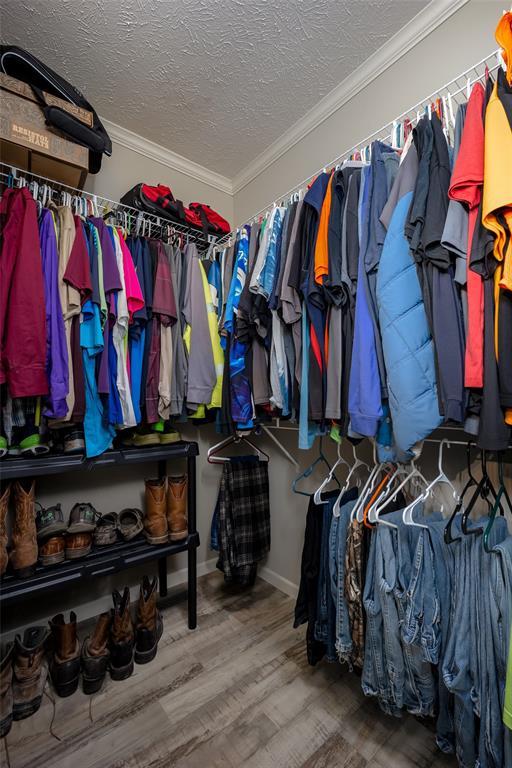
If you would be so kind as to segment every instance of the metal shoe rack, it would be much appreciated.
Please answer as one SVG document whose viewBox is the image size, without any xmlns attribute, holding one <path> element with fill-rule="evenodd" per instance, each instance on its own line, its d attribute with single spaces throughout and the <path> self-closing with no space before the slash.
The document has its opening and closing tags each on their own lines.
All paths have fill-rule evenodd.
<svg viewBox="0 0 512 768">
<path fill-rule="evenodd" d="M 95 459 L 88 459 L 81 455 L 45 456 L 27 459 L 17 458 L 1 460 L 0 475 L 3 480 L 63 473 L 74 471 L 91 471 L 95 468 L 113 465 L 126 466 L 139 463 L 156 462 L 160 479 L 166 475 L 167 461 L 187 459 L 188 487 L 187 503 L 188 513 L 188 536 L 181 541 L 155 546 L 150 545 L 143 539 L 97 548 L 82 559 L 45 567 L 37 566 L 34 576 L 23 579 L 16 578 L 7 572 L 0 581 L 0 605 L 5 606 L 50 590 L 61 590 L 84 579 L 107 575 L 149 562 L 157 560 L 161 598 L 167 596 L 167 557 L 186 551 L 188 555 L 188 623 L 190 629 L 195 629 L 197 622 L 197 549 L 200 542 L 196 524 L 196 458 L 199 454 L 197 442 L 180 442 L 172 445 L 107 451 Z"/>
</svg>

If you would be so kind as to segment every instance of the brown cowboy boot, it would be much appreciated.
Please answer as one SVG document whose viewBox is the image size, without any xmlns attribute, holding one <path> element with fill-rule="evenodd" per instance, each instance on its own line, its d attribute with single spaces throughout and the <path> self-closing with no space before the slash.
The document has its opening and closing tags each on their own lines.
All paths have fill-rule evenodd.
<svg viewBox="0 0 512 768">
<path fill-rule="evenodd" d="M 10 495 L 11 485 L 7 484 L 3 492 L 0 497 L 0 576 L 5 573 L 8 564 L 7 541 L 8 543 L 7 530 L 7 524 L 8 506 Z"/>
<path fill-rule="evenodd" d="M 23 638 L 17 634 L 15 642 L 13 673 L 13 720 L 19 720 L 29 717 L 39 709 L 48 672 L 48 666 L 45 654 L 45 647 L 48 636 L 48 630 L 42 626 L 36 626 L 25 630 Z"/>
<path fill-rule="evenodd" d="M 0 739 L 8 734 L 11 728 L 12 720 L 13 701 L 12 686 L 12 680 L 13 672 L 12 665 L 14 645 L 11 641 L 1 648 L 0 659 Z"/>
<path fill-rule="evenodd" d="M 28 577 L 34 573 L 38 555 L 37 538 L 35 518 L 35 481 L 14 481 L 15 518 L 12 536 L 12 551 L 10 557 L 12 566 L 16 575 L 21 578 Z"/>
<path fill-rule="evenodd" d="M 144 533 L 147 540 L 150 544 L 163 544 L 168 542 L 168 526 L 166 514 L 166 498 L 165 479 L 146 480 L 145 485 L 145 504 Z"/>
<path fill-rule="evenodd" d="M 169 541 L 176 541 L 184 539 L 188 534 L 187 511 L 187 474 L 175 477 L 168 476 L 167 503 L 167 518 L 169 533 Z"/>
<path fill-rule="evenodd" d="M 100 690 L 104 680 L 110 655 L 108 647 L 108 643 L 111 624 L 111 614 L 107 612 L 99 615 L 92 636 L 85 639 L 82 648 L 81 657 L 82 679 L 82 684 L 83 692 L 89 695 L 95 693 Z"/>
<path fill-rule="evenodd" d="M 66 697 L 74 693 L 78 687 L 80 668 L 80 648 L 76 630 L 76 614 L 71 610 L 69 623 L 66 624 L 63 614 L 56 615 L 49 623 L 53 639 L 53 653 L 50 664 L 50 672 L 53 685 L 59 697 Z"/>
<path fill-rule="evenodd" d="M 162 635 L 163 629 L 162 617 L 160 612 L 157 608 L 156 599 L 156 593 L 157 581 L 156 576 L 151 582 L 147 576 L 144 576 L 140 589 L 140 594 L 137 608 L 135 662 L 138 664 L 144 664 L 149 662 L 156 656 L 158 643 Z"/>
<path fill-rule="evenodd" d="M 134 631 L 130 613 L 130 595 L 129 588 L 125 587 L 122 597 L 116 589 L 112 594 L 114 605 L 112 612 L 112 622 L 110 638 L 110 675 L 113 680 L 124 680 L 132 674 L 134 666 L 133 654 L 134 650 Z"/>
</svg>

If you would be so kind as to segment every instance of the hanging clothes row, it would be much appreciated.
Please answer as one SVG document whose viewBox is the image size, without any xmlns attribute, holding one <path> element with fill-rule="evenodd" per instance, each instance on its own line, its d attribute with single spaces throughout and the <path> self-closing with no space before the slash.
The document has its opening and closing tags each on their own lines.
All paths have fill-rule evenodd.
<svg viewBox="0 0 512 768">
<path fill-rule="evenodd" d="M 490 513 L 470 521 L 460 504 L 452 522 L 447 523 L 431 493 L 443 476 L 414 492 L 413 478 L 424 484 L 421 473 L 414 466 L 405 472 L 409 484 L 407 494 L 400 470 L 392 465 L 376 465 L 361 492 L 354 486 L 310 497 L 306 520 L 300 586 L 295 609 L 295 628 L 306 622 L 307 661 L 313 666 L 323 659 L 357 669 L 365 695 L 375 697 L 384 712 L 397 717 L 406 712 L 423 717 L 436 717 L 436 742 L 443 752 L 457 755 L 460 766 L 499 768 L 512 764 L 512 731 L 508 729 L 512 678 L 505 683 L 512 615 L 512 540 L 505 517 L 495 517 L 502 500 L 509 515 L 512 511 L 507 490 L 494 490 L 483 463 L 482 478 L 465 486 L 466 512 L 471 511 L 476 500 L 490 498 Z M 381 510 L 371 514 L 376 503 Z M 500 484 L 504 481 L 500 462 Z"/>
<path fill-rule="evenodd" d="M 37 452 L 48 450 L 48 434 L 54 447 L 60 442 L 71 451 L 85 447 L 87 456 L 96 456 L 111 446 L 118 430 L 123 444 L 143 445 L 180 439 L 169 419 L 202 418 L 207 408 L 220 408 L 223 370 L 222 355 L 208 277 L 195 245 L 133 236 L 100 217 L 75 215 L 69 206 L 44 208 L 25 187 L 5 189 L 1 202 L 2 228 L 0 317 L 2 406 L 2 453 Z"/>
<path fill-rule="evenodd" d="M 503 449 L 510 439 L 512 375 L 508 350 L 512 253 L 512 88 L 501 68 L 496 79 L 474 84 L 467 103 L 461 104 L 454 119 L 441 100 L 429 107 L 413 129 L 409 120 L 394 132 L 405 144 L 397 148 L 375 140 L 368 153 L 358 154 L 331 171 L 318 174 L 303 197 L 276 207 L 256 224 L 242 226 L 235 241 L 221 253 L 218 284 L 223 293 L 219 303 L 220 327 L 227 365 L 225 385 L 227 416 L 239 428 L 248 428 L 272 414 L 299 420 L 299 447 L 310 447 L 315 436 L 335 426 L 338 435 L 377 437 L 388 458 L 407 459 L 414 445 L 443 423 L 462 425 L 484 448 Z"/>
</svg>

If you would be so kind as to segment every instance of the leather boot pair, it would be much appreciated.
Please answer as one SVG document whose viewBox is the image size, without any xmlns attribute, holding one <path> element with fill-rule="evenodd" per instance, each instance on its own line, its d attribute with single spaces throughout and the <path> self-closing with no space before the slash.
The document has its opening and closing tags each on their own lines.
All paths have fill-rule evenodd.
<svg viewBox="0 0 512 768">
<path fill-rule="evenodd" d="M 187 475 L 182 475 L 177 477 L 172 477 L 146 481 L 146 487 L 145 494 L 146 506 L 144 524 L 144 530 L 146 538 L 150 544 L 164 544 L 170 541 L 176 541 L 186 538 L 188 532 L 187 521 Z"/>
<path fill-rule="evenodd" d="M 14 653 L 14 643 L 10 642 L 1 648 L 0 657 L 0 738 L 6 736 L 9 732 L 11 728 L 13 716 L 13 698 L 12 683 L 13 671 L 12 664 Z"/>
<path fill-rule="evenodd" d="M 80 649 L 77 635 L 76 614 L 71 610 L 69 623 L 65 623 L 64 614 L 57 614 L 49 623 L 53 640 L 53 651 L 50 664 L 50 672 L 53 685 L 58 696 L 65 697 L 72 695 L 76 690 L 78 686 L 80 670 Z"/>
<path fill-rule="evenodd" d="M 157 581 L 156 576 L 151 580 L 145 575 L 140 588 L 139 598 L 136 611 L 135 632 L 130 613 L 130 597 L 129 588 L 125 587 L 122 597 L 117 590 L 113 592 L 114 608 L 112 612 L 112 621 L 110 637 L 110 670 L 111 678 L 115 680 L 123 680 L 133 673 L 134 661 L 138 664 L 146 664 L 156 657 L 158 644 L 163 632 L 163 623 L 161 614 L 157 607 L 156 598 Z"/>
<path fill-rule="evenodd" d="M 15 508 L 15 516 L 12 534 L 12 550 L 10 556 L 11 565 L 16 576 L 23 578 L 31 576 L 35 571 L 38 554 L 35 514 L 35 481 L 20 480 L 12 484 Z M 5 519 L 7 512 L 7 501 L 5 501 L 5 511 L 2 505 L 3 528 L 5 528 Z"/>
<path fill-rule="evenodd" d="M 25 630 L 23 636 L 17 635 L 15 640 L 12 689 L 13 701 L 13 720 L 25 719 L 35 713 L 40 706 L 48 673 L 48 664 L 46 658 L 46 645 L 48 637 L 48 630 L 42 626 L 36 626 Z"/>
<path fill-rule="evenodd" d="M 99 614 L 92 636 L 85 639 L 82 646 L 81 657 L 82 683 L 82 688 L 84 693 L 90 695 L 99 691 L 103 683 L 106 673 L 110 656 L 110 651 L 108 646 L 111 624 L 111 616 L 109 612 Z"/>
</svg>

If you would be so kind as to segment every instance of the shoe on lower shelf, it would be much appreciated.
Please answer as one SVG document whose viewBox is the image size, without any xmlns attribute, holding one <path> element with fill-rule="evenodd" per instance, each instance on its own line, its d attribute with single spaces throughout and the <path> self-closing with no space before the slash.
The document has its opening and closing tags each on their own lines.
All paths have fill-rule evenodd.
<svg viewBox="0 0 512 768">
<path fill-rule="evenodd" d="M 158 644 L 163 632 L 163 625 L 162 616 L 157 607 L 156 598 L 157 578 L 155 577 L 151 580 L 145 575 L 140 588 L 140 593 L 137 608 L 135 654 L 135 662 L 138 664 L 145 664 L 153 660 L 156 656 Z"/>
<path fill-rule="evenodd" d="M 99 514 L 91 503 L 76 503 L 72 508 L 70 515 L 67 531 L 69 534 L 91 532 L 95 530 L 96 526 L 96 522 Z"/>
<path fill-rule="evenodd" d="M 22 636 L 16 635 L 14 654 L 12 691 L 13 695 L 13 720 L 19 720 L 24 719 L 34 714 L 40 707 L 48 674 L 48 663 L 46 657 L 46 646 L 49 633 L 45 626 L 35 626 L 25 630 Z"/>
<path fill-rule="evenodd" d="M 98 546 L 106 546 L 115 543 L 118 539 L 119 517 L 116 512 L 111 512 L 100 516 L 97 520 L 96 528 L 94 532 L 94 544 Z"/>
<path fill-rule="evenodd" d="M 53 641 L 53 650 L 50 663 L 50 674 L 54 689 L 59 697 L 66 697 L 71 695 L 77 690 L 80 672 L 80 647 L 77 635 L 77 623 L 76 614 L 71 610 L 69 623 L 66 622 L 63 614 L 56 615 L 49 623 Z"/>
<path fill-rule="evenodd" d="M 65 553 L 66 559 L 78 559 L 86 556 L 91 551 L 92 543 L 92 533 L 79 533 L 73 534 L 67 533 L 65 536 Z"/>
<path fill-rule="evenodd" d="M 119 530 L 123 539 L 129 541 L 135 538 L 143 529 L 143 514 L 141 510 L 136 508 L 125 508 L 119 514 Z"/>
<path fill-rule="evenodd" d="M 111 623 L 111 616 L 110 612 L 105 612 L 98 616 L 93 634 L 85 639 L 82 646 L 81 655 L 82 686 L 83 692 L 87 695 L 91 695 L 99 691 L 102 686 L 106 673 L 110 657 L 110 653 L 108 645 Z"/>
<path fill-rule="evenodd" d="M 67 531 L 67 526 L 64 520 L 61 504 L 58 503 L 45 509 L 39 502 L 34 502 L 37 508 L 36 519 L 37 538 L 40 540 L 54 536 L 58 534 L 62 534 Z"/>
<path fill-rule="evenodd" d="M 130 611 L 130 595 L 129 588 L 125 587 L 122 595 L 115 589 L 112 594 L 114 606 L 112 610 L 112 620 L 110 636 L 110 659 L 109 663 L 110 675 L 113 680 L 124 680 L 132 674 L 134 667 L 134 631 Z"/>
<path fill-rule="evenodd" d="M 50 537 L 39 543 L 39 560 L 44 567 L 58 564 L 65 560 L 66 552 L 65 538 L 63 534 Z"/>
</svg>

